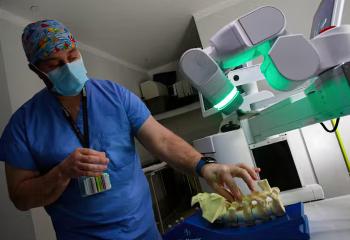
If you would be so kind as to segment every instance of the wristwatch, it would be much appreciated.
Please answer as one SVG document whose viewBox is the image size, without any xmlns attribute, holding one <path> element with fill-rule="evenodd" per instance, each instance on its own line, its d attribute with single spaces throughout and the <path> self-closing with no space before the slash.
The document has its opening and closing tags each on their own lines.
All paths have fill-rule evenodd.
<svg viewBox="0 0 350 240">
<path fill-rule="evenodd" d="M 195 170 L 198 176 L 203 177 L 201 173 L 201 171 L 204 165 L 213 163 L 217 163 L 216 159 L 215 159 L 211 157 L 203 156 L 198 162 L 196 166 Z"/>
</svg>

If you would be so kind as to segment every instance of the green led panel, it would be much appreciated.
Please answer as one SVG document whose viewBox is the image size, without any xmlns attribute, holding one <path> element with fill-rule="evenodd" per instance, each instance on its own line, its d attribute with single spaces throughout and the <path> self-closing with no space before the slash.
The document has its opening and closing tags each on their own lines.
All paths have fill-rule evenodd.
<svg viewBox="0 0 350 240">
<path fill-rule="evenodd" d="M 231 69 L 241 65 L 247 62 L 255 59 L 259 57 L 259 56 L 263 56 L 268 55 L 269 50 L 271 49 L 271 44 L 269 40 L 247 50 L 242 52 L 234 57 L 227 60 L 222 64 L 222 68 L 225 69 Z"/>
<path fill-rule="evenodd" d="M 264 55 L 264 60 L 261 66 L 260 65 L 260 69 L 265 78 L 268 82 L 271 87 L 277 90 L 283 91 L 291 88 L 294 82 L 289 80 L 282 75 L 275 66 L 272 60 L 269 55 Z"/>
<path fill-rule="evenodd" d="M 221 110 L 228 106 L 235 98 L 235 97 L 240 94 L 239 93 L 236 87 L 234 87 L 230 92 L 229 94 L 228 94 L 218 103 L 214 105 L 214 108 L 218 110 Z"/>
<path fill-rule="evenodd" d="M 294 82 L 284 77 L 278 70 L 274 64 L 272 60 L 268 54 L 272 46 L 272 41 L 270 40 L 262 43 L 239 54 L 234 57 L 227 60 L 222 64 L 222 69 L 231 69 L 241 65 L 249 61 L 251 61 L 259 57 L 259 56 L 263 56 L 264 59 L 260 69 L 262 73 L 265 77 L 270 86 L 277 90 L 281 91 L 291 89 Z"/>
</svg>

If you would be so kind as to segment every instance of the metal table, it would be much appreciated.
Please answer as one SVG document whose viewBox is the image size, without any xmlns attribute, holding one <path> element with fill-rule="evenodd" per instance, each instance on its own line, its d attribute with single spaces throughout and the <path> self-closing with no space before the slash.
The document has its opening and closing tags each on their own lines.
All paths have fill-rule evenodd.
<svg viewBox="0 0 350 240">
<path fill-rule="evenodd" d="M 341 197 L 332 198 L 315 202 L 307 203 L 305 205 L 305 214 L 308 216 L 309 220 L 311 236 L 311 240 L 350 240 L 350 195 L 346 195 Z"/>
</svg>

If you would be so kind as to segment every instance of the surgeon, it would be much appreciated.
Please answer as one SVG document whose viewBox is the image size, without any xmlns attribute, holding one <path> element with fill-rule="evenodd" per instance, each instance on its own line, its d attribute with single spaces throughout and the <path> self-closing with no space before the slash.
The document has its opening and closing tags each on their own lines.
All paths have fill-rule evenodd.
<svg viewBox="0 0 350 240">
<path fill-rule="evenodd" d="M 44 20 L 29 24 L 24 30 L 22 37 L 23 47 L 30 67 L 44 82 L 46 86 L 15 112 L 6 127 L 0 140 L 0 160 L 4 161 L 10 198 L 18 209 L 23 210 L 43 206 L 51 217 L 58 240 L 95 239 L 119 239 L 132 240 L 139 239 L 154 240 L 162 239 L 157 229 L 152 209 L 152 202 L 148 184 L 141 167 L 139 157 L 135 149 L 134 136 L 156 157 L 165 161 L 171 166 L 187 174 L 197 174 L 205 179 L 213 189 L 230 200 L 242 198 L 240 191 L 232 178 L 238 177 L 243 179 L 252 191 L 259 170 L 242 164 L 234 165 L 219 164 L 210 159 L 204 157 L 183 140 L 157 122 L 139 98 L 125 88 L 115 82 L 88 78 L 82 57 L 78 48 L 78 43 L 67 28 L 56 20 Z"/>
</svg>

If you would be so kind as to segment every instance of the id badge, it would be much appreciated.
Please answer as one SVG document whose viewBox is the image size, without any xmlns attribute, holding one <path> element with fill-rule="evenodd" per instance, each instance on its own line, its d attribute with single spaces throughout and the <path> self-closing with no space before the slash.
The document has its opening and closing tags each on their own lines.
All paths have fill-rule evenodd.
<svg viewBox="0 0 350 240">
<path fill-rule="evenodd" d="M 86 176 L 78 178 L 81 195 L 83 197 L 85 197 L 90 196 L 96 194 L 110 190 L 112 188 L 109 175 L 108 173 L 104 173 L 100 176 L 94 177 L 88 177 Z"/>
</svg>

